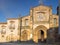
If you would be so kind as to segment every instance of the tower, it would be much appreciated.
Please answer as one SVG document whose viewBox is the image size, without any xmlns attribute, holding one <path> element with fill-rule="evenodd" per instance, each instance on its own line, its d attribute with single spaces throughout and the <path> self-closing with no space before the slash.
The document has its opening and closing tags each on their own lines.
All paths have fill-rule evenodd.
<svg viewBox="0 0 60 45">
<path fill-rule="evenodd" d="M 57 8 L 57 15 L 59 15 L 59 5 Z"/>
</svg>

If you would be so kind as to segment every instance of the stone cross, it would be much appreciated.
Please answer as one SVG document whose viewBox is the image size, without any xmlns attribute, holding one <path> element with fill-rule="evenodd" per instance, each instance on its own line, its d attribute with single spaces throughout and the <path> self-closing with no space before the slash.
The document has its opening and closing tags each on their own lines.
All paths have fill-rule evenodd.
<svg viewBox="0 0 60 45">
<path fill-rule="evenodd" d="M 43 0 L 39 0 L 39 4 L 42 5 L 43 5 Z"/>
</svg>

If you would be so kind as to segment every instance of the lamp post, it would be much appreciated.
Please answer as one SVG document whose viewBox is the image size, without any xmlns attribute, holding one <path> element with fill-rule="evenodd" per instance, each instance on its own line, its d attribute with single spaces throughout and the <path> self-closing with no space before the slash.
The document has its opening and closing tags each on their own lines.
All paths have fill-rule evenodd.
<svg viewBox="0 0 60 45">
<path fill-rule="evenodd" d="M 21 35 L 22 23 L 22 18 L 20 14 L 19 17 L 19 25 L 20 35 L 19 39 L 20 37 L 20 42 L 21 40 Z"/>
</svg>

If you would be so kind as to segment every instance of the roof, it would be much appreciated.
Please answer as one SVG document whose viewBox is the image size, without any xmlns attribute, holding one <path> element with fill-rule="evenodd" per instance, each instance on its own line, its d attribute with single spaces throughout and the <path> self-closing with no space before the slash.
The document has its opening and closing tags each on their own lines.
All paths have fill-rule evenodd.
<svg viewBox="0 0 60 45">
<path fill-rule="evenodd" d="M 20 18 L 6 18 L 9 20 L 13 20 L 14 19 L 15 20 Z"/>
<path fill-rule="evenodd" d="M 0 24 L 7 24 L 7 22 L 0 22 Z"/>
<path fill-rule="evenodd" d="M 49 8 L 53 9 L 52 8 L 51 4 L 50 6 L 44 5 L 38 5 L 30 8 L 32 9 L 39 6 L 43 6 Z"/>
<path fill-rule="evenodd" d="M 21 18 L 23 18 L 31 15 L 26 15 Z"/>
</svg>

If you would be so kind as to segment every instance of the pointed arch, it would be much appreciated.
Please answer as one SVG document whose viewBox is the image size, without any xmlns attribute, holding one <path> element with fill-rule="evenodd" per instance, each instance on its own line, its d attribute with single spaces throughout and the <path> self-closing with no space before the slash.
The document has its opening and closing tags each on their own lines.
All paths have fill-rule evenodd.
<svg viewBox="0 0 60 45">
<path fill-rule="evenodd" d="M 30 40 L 30 36 L 31 32 L 30 30 L 23 30 L 21 34 L 21 41 L 26 41 Z"/>
<path fill-rule="evenodd" d="M 34 42 L 38 42 L 39 36 L 41 37 L 41 32 L 39 31 L 43 31 L 44 35 L 43 33 L 44 37 L 40 38 L 43 39 L 41 38 L 46 39 L 47 37 L 47 27 L 43 26 L 44 25 L 40 25 L 36 27 L 33 31 L 33 40 Z M 40 32 L 40 36 L 39 34 Z"/>
</svg>

